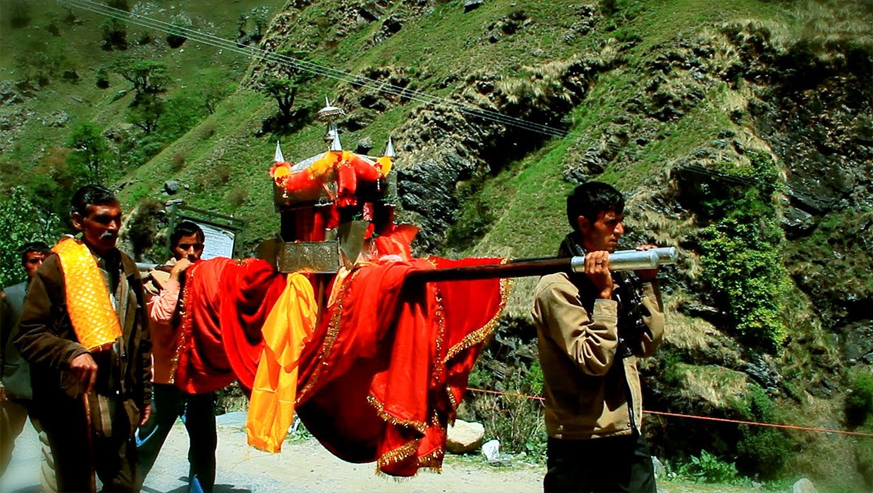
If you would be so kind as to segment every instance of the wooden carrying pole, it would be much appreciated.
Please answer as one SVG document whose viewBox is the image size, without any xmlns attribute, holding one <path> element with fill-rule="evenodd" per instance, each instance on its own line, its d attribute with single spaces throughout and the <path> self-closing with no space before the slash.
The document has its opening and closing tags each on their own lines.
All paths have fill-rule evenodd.
<svg viewBox="0 0 873 493">
<path fill-rule="evenodd" d="M 552 258 L 510 261 L 504 264 L 497 264 L 417 271 L 410 273 L 407 277 L 407 282 L 432 282 L 462 280 L 474 280 L 515 277 L 538 276 L 559 272 L 572 273 L 584 273 L 584 255 L 570 258 Z M 678 250 L 674 247 L 668 247 L 639 251 L 634 250 L 620 251 L 610 254 L 609 266 L 611 270 L 630 270 L 653 269 L 661 265 L 672 264 L 678 259 Z"/>
</svg>

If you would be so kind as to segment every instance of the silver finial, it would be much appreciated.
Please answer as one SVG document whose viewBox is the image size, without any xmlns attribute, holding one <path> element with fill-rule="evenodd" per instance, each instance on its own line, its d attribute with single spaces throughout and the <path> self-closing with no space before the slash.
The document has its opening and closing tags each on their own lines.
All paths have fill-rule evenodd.
<svg viewBox="0 0 873 493">
<path fill-rule="evenodd" d="M 389 135 L 388 142 L 386 148 L 386 149 L 383 155 L 386 157 L 391 157 L 391 158 L 395 157 L 395 152 L 393 146 L 392 138 Z"/>
</svg>

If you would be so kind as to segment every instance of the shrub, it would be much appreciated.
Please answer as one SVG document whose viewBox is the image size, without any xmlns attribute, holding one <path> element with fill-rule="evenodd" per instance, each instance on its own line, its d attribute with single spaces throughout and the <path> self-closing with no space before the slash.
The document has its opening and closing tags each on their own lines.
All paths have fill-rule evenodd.
<svg viewBox="0 0 873 493">
<path fill-rule="evenodd" d="M 783 345 L 788 333 L 784 318 L 786 311 L 783 303 L 789 290 L 790 280 L 781 259 L 782 235 L 770 197 L 778 187 L 778 171 L 770 158 L 762 154 L 749 153 L 751 165 L 738 169 L 721 170 L 723 173 L 746 179 L 742 186 L 717 183 L 707 189 L 708 196 L 702 201 L 703 215 L 714 223 L 700 231 L 700 242 L 705 281 L 712 289 L 716 302 L 728 311 L 739 333 L 747 342 L 768 350 L 776 350 Z"/>
<path fill-rule="evenodd" d="M 681 466 L 678 471 L 679 474 L 686 477 L 695 482 L 736 484 L 747 482 L 740 478 L 735 464 L 724 461 L 702 449 L 699 457 L 692 456 L 690 462 Z"/>
<path fill-rule="evenodd" d="M 174 154 L 171 160 L 171 170 L 175 173 L 180 171 L 184 167 L 186 160 L 186 155 L 180 152 L 176 152 L 178 153 Z"/>
<path fill-rule="evenodd" d="M 701 245 L 705 279 L 722 305 L 727 307 L 741 336 L 749 342 L 769 350 L 774 350 L 782 346 L 788 334 L 784 319 L 785 310 L 782 303 L 789 288 L 786 271 L 781 261 L 778 245 L 767 241 L 756 223 L 750 223 L 737 218 L 731 218 L 701 231 Z"/>
<path fill-rule="evenodd" d="M 229 193 L 227 198 L 229 203 L 233 205 L 238 207 L 245 203 L 245 202 L 248 197 L 248 189 L 243 186 L 239 185 L 235 185 Z"/>
<path fill-rule="evenodd" d="M 873 376 L 866 372 L 857 372 L 851 380 L 850 386 L 850 391 L 845 401 L 845 412 L 848 423 L 852 426 L 859 426 L 864 423 L 873 409 Z"/>
<path fill-rule="evenodd" d="M 106 51 L 119 50 L 126 50 L 128 46 L 126 24 L 115 18 L 107 18 L 101 23 L 100 27 L 102 39 L 101 48 Z"/>
<path fill-rule="evenodd" d="M 780 470 L 792 453 L 792 439 L 781 430 L 758 426 L 740 425 L 738 429 L 740 437 L 737 443 L 737 465 L 742 472 L 751 475 L 758 475 L 764 478 L 774 478 Z M 752 385 L 745 399 L 737 408 L 743 419 L 761 422 L 772 423 L 778 422 L 776 407 L 764 389 L 756 385 Z"/>
<path fill-rule="evenodd" d="M 204 140 L 209 138 L 215 135 L 217 128 L 215 122 L 209 121 L 199 126 L 197 131 L 197 135 L 200 139 Z"/>
<path fill-rule="evenodd" d="M 213 167 L 213 175 L 215 180 L 219 185 L 223 185 L 228 183 L 231 177 L 232 173 L 232 169 L 226 164 L 218 164 Z"/>
<path fill-rule="evenodd" d="M 104 66 L 99 66 L 95 73 L 95 84 L 98 88 L 102 89 L 106 89 L 110 87 L 109 77 L 108 73 L 108 69 Z"/>
<path fill-rule="evenodd" d="M 768 479 L 776 477 L 792 453 L 792 447 L 791 440 L 780 430 L 755 426 L 742 425 L 738 428 L 742 437 L 737 444 L 737 451 L 738 455 L 737 462 L 741 467 L 743 471 L 749 474 L 756 474 L 763 478 Z"/>
<path fill-rule="evenodd" d="M 544 406 L 541 401 L 533 400 L 523 397 L 508 395 L 482 395 L 475 399 L 472 406 L 478 418 L 483 421 L 486 436 L 498 439 L 501 443 L 501 450 L 513 453 L 524 453 L 536 460 L 542 461 L 545 456 L 547 443 L 543 413 Z"/>
</svg>

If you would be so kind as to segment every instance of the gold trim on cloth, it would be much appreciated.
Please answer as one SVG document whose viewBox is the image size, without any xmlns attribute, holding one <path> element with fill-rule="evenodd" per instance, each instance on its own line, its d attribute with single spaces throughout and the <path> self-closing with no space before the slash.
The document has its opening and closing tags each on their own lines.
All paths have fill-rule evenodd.
<svg viewBox="0 0 873 493">
<path fill-rule="evenodd" d="M 511 279 L 503 277 L 500 281 L 500 294 L 501 300 L 498 308 L 494 316 L 482 327 L 470 333 L 459 343 L 449 349 L 447 354 L 443 360 L 443 364 L 447 364 L 451 359 L 467 349 L 483 342 L 494 332 L 498 325 L 508 299 L 508 293 L 511 286 Z M 505 259 L 501 264 L 507 261 Z"/>
<path fill-rule="evenodd" d="M 427 427 L 425 422 L 410 420 L 405 420 L 399 419 L 384 411 L 384 404 L 376 398 L 368 395 L 367 400 L 376 410 L 380 418 L 387 422 L 397 426 L 401 426 L 414 429 L 424 435 Z"/>
<path fill-rule="evenodd" d="M 299 390 L 298 395 L 295 401 L 295 405 L 299 405 L 302 400 L 318 381 L 322 368 L 328 364 L 325 360 L 329 355 L 338 334 L 340 321 L 341 321 L 343 310 L 343 303 L 346 297 L 347 291 L 351 288 L 354 279 L 360 271 L 355 269 L 344 279 L 340 293 L 337 298 L 336 304 L 331 308 L 331 317 L 318 359 L 316 368 L 303 389 Z"/>
<path fill-rule="evenodd" d="M 90 351 L 112 343 L 122 335 L 121 325 L 96 260 L 87 246 L 75 238 L 65 238 L 53 247 L 52 251 L 58 254 L 63 272 L 65 285 L 67 309 L 74 331 L 80 344 Z"/>
<path fill-rule="evenodd" d="M 385 453 L 377 459 L 377 472 L 387 466 L 404 460 L 414 455 L 417 451 L 420 441 L 419 439 L 414 439 L 395 449 Z"/>
<path fill-rule="evenodd" d="M 188 336 L 193 330 L 193 316 L 188 309 L 189 303 L 189 288 L 193 283 L 194 276 L 199 263 L 196 263 L 185 271 L 185 284 L 178 302 L 178 309 L 180 324 L 180 329 L 177 335 L 176 348 L 171 363 L 171 368 L 169 382 L 171 384 L 175 384 L 175 377 L 177 373 L 181 356 L 188 349 Z"/>
</svg>

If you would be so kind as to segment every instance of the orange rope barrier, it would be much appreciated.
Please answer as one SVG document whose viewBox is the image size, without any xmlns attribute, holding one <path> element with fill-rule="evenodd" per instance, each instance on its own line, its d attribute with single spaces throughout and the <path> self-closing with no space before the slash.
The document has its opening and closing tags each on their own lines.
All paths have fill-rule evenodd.
<svg viewBox="0 0 873 493">
<path fill-rule="evenodd" d="M 840 430 L 779 424 L 767 423 L 702 416 L 645 410 L 642 412 L 649 414 L 694 419 L 740 424 L 759 426 L 822 432 L 856 436 L 873 437 L 873 434 Z M 468 388 L 469 391 L 492 394 L 526 398 L 536 400 L 543 401 L 544 397 L 508 393 L 490 390 L 472 388 Z"/>
</svg>

